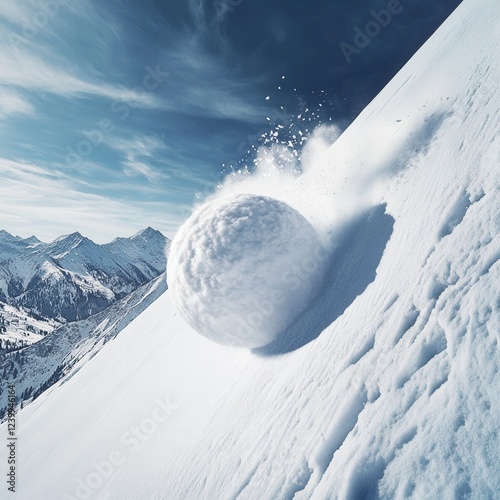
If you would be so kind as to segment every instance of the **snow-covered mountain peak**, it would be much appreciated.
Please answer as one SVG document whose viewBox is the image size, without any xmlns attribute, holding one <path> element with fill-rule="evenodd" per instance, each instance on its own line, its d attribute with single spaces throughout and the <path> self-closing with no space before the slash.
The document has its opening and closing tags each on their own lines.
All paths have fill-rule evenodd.
<svg viewBox="0 0 500 500">
<path fill-rule="evenodd" d="M 62 235 L 54 240 L 53 244 L 54 243 L 67 240 L 72 241 L 80 239 L 84 238 L 83 237 L 83 236 L 78 230 L 74 232 L 66 235 Z"/>
<path fill-rule="evenodd" d="M 145 258 L 158 270 L 164 271 L 166 263 L 165 249 L 171 241 L 160 232 L 150 227 L 138 232 L 130 237 L 120 237 L 107 244 L 103 245 L 105 249 L 114 255 L 121 255 L 125 254 L 135 258 L 135 264 L 140 267 Z M 156 248 L 163 248 L 163 253 L 161 256 L 156 254 Z"/>
<path fill-rule="evenodd" d="M 164 249 L 166 240 L 161 233 L 150 230 L 145 233 L 153 237 L 133 239 L 129 238 L 117 239 L 118 246 L 97 244 L 79 232 L 75 232 L 58 238 L 49 244 L 42 243 L 35 239 L 13 241 L 8 233 L 4 235 L 5 244 L 0 240 L 0 256 L 5 255 L 4 265 L 0 270 L 0 299 L 10 303 L 15 306 L 20 306 L 49 318 L 63 318 L 70 321 L 83 318 L 108 306 L 117 299 L 126 295 L 165 271 L 166 261 Z"/>
<path fill-rule="evenodd" d="M 81 255 L 86 254 L 99 253 L 99 246 L 89 239 L 78 232 L 75 232 L 56 239 L 53 243 L 48 246 L 46 251 L 49 255 L 58 260 L 65 258 L 71 253 L 74 253 L 77 249 Z"/>
<path fill-rule="evenodd" d="M 0 241 L 23 241 L 29 244 L 34 244 L 41 243 L 41 241 L 37 237 L 33 235 L 29 237 L 25 238 L 23 238 L 17 235 L 13 235 L 8 232 L 9 231 L 4 230 L 0 230 Z"/>
<path fill-rule="evenodd" d="M 25 242 L 33 246 L 42 243 L 44 243 L 35 236 L 33 235 L 29 237 L 24 239 Z"/>
<path fill-rule="evenodd" d="M 141 230 L 129 237 L 118 237 L 113 240 L 109 243 L 103 246 L 112 246 L 117 242 L 132 241 L 136 241 L 140 240 L 144 241 L 148 241 L 152 239 L 169 240 L 161 232 L 151 227 L 146 228 Z"/>
<path fill-rule="evenodd" d="M 52 243 L 52 245 L 64 243 L 65 244 L 76 244 L 83 240 L 88 238 L 83 236 L 80 232 L 76 231 L 67 235 L 63 235 L 55 239 Z"/>
<path fill-rule="evenodd" d="M 130 239 L 132 240 L 136 240 L 140 239 L 146 241 L 153 239 L 165 239 L 165 238 L 161 232 L 150 227 L 148 227 L 133 235 Z"/>
<path fill-rule="evenodd" d="M 139 231 L 132 236 L 132 238 L 136 237 L 140 235 L 157 234 L 161 234 L 161 233 L 150 226 L 146 227 L 146 228 Z"/>
<path fill-rule="evenodd" d="M 38 246 L 43 246 L 46 244 L 43 243 L 34 236 L 24 239 L 18 236 L 14 236 L 4 230 L 0 230 L 0 262 L 6 260 L 10 259 L 25 252 L 25 251 L 30 250 Z"/>
<path fill-rule="evenodd" d="M 125 243 L 129 242 L 136 243 L 148 243 L 152 241 L 160 241 L 167 242 L 168 240 L 161 232 L 151 227 L 146 228 L 141 230 L 134 234 L 130 237 L 120 237 L 116 238 L 109 243 L 104 246 L 112 248 L 118 243 Z"/>
<path fill-rule="evenodd" d="M 18 240 L 21 238 L 18 236 L 14 236 L 5 230 L 0 230 L 0 239 L 5 240 L 3 241 L 12 240 Z"/>
</svg>

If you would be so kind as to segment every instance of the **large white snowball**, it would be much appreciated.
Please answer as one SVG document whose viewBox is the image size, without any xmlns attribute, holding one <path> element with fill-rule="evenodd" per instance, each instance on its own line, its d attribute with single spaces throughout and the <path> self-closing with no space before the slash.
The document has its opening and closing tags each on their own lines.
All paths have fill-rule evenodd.
<svg viewBox="0 0 500 500">
<path fill-rule="evenodd" d="M 174 303 L 185 320 L 201 334 L 219 343 L 233 346 L 254 348 L 269 344 L 302 312 L 321 285 L 327 256 L 313 227 L 301 214 L 287 204 L 268 197 L 249 195 L 239 195 L 208 203 L 198 209 L 179 230 L 171 245 L 167 265 L 167 280 Z"/>
</svg>

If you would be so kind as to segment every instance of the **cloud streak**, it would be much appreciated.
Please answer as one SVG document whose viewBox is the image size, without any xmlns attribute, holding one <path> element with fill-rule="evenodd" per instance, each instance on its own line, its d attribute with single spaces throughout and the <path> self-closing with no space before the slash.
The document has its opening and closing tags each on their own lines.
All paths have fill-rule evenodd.
<svg viewBox="0 0 500 500">
<path fill-rule="evenodd" d="M 66 97 L 92 95 L 118 101 L 125 101 L 133 105 L 141 105 L 147 107 L 157 106 L 160 102 L 152 93 L 138 92 L 121 86 L 87 81 L 45 62 L 40 58 L 19 48 L 14 52 L 0 50 L 0 82 L 13 86 L 34 91 L 48 92 Z"/>
<path fill-rule="evenodd" d="M 31 102 L 18 92 L 12 90 L 6 87 L 0 86 L 0 120 L 13 115 L 32 115 L 35 113 L 35 109 Z"/>
<path fill-rule="evenodd" d="M 155 137 L 141 136 L 137 136 L 131 139 L 111 139 L 106 143 L 120 153 L 123 157 L 122 164 L 125 174 L 129 176 L 143 175 L 149 182 L 153 183 L 169 177 L 165 173 L 157 169 L 153 166 L 153 162 L 156 156 L 166 149 L 165 145 Z"/>
<path fill-rule="evenodd" d="M 179 213 L 180 206 L 167 202 L 142 202 L 134 201 L 126 202 L 104 196 L 86 193 L 76 189 L 71 182 L 41 166 L 0 158 L 0 168 L 3 174 L 0 186 L 0 198 L 2 202 L 2 224 L 4 229 L 22 236 L 28 236 L 34 233 L 44 241 L 50 241 L 62 234 L 73 232 L 77 228 L 98 242 L 105 242 L 116 236 L 135 232 L 149 225 L 156 227 L 167 235 L 173 235 L 181 220 Z"/>
</svg>

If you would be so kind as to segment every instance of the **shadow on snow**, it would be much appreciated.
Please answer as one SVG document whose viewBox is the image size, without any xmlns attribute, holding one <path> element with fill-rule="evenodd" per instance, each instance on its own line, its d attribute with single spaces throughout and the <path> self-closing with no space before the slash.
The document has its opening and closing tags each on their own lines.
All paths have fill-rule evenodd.
<svg viewBox="0 0 500 500">
<path fill-rule="evenodd" d="M 339 246 L 334 250 L 329 259 L 327 275 L 322 290 L 311 302 L 304 312 L 275 340 L 269 345 L 251 350 L 255 354 L 263 356 L 272 356 L 286 353 L 296 350 L 315 339 L 331 324 L 340 317 L 353 301 L 361 294 L 376 277 L 376 271 L 387 243 L 393 231 L 394 219 L 385 212 L 386 204 L 381 204 L 362 215 L 345 230 Z"/>
</svg>

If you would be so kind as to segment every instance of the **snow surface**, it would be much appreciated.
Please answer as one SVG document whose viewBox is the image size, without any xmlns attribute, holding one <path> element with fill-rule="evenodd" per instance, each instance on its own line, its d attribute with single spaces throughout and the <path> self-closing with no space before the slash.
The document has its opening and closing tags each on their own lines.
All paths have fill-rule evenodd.
<svg viewBox="0 0 500 500">
<path fill-rule="evenodd" d="M 42 391 L 44 385 L 50 385 L 51 379 L 71 376 L 102 349 L 105 344 L 116 337 L 124 328 L 166 290 L 166 282 L 164 273 L 159 277 L 140 287 L 101 312 L 82 320 L 61 326 L 45 337 L 35 339 L 35 343 L 17 352 L 11 352 L 0 357 L 0 371 L 3 375 L 3 384 L 0 388 L 0 416 L 7 408 L 7 392 L 4 387 L 8 384 L 15 384 L 18 400 L 24 399 L 24 407 L 35 394 Z M 24 327 L 35 324 L 35 320 L 26 317 L 24 321 L 20 320 L 17 331 Z M 0 309 L 4 314 L 9 312 L 10 306 L 4 304 L 4 309 Z M 30 388 L 33 390 L 22 399 L 22 393 Z"/>
<path fill-rule="evenodd" d="M 0 349 L 8 349 L 21 347 L 35 343 L 42 339 L 60 325 L 57 321 L 49 319 L 32 317 L 29 312 L 22 308 L 17 308 L 5 303 L 0 302 L 0 323 L 5 329 L 0 328 Z"/>
<path fill-rule="evenodd" d="M 177 314 L 167 291 L 69 380 L 55 386 L 18 414 L 19 440 L 18 499 L 79 498 L 122 499 L 335 499 L 384 498 L 495 499 L 500 491 L 500 444 L 499 357 L 500 315 L 499 161 L 500 109 L 496 94 L 500 77 L 498 57 L 500 6 L 497 0 L 466 0 L 325 154 L 324 148 L 296 180 L 304 198 L 299 203 L 292 193 L 254 193 L 283 200 L 330 231 L 339 234 L 323 291 L 290 327 L 294 343 L 259 353 L 220 346 L 196 334 Z M 343 206 L 343 192 L 363 193 L 352 206 Z M 343 212 L 337 226 L 326 216 Z"/>
<path fill-rule="evenodd" d="M 167 267 L 169 289 L 173 300 L 184 319 L 201 334 L 221 344 L 239 347 L 262 347 L 274 341 L 304 309 L 319 290 L 324 278 L 327 253 L 313 227 L 302 215 L 287 204 L 268 197 L 241 194 L 209 202 L 198 209 L 179 230 L 171 245 Z"/>
</svg>

